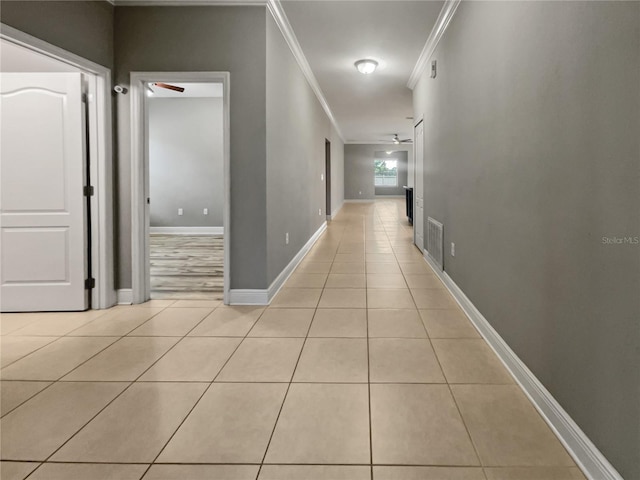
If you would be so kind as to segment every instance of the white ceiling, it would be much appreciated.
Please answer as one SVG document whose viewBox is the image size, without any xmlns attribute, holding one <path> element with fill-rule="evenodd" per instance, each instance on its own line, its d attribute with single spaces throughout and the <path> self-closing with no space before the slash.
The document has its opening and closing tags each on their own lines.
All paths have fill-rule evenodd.
<svg viewBox="0 0 640 480">
<path fill-rule="evenodd" d="M 347 142 L 360 143 L 377 143 L 382 140 L 390 141 L 393 134 L 398 133 L 401 138 L 412 138 L 412 115 L 412 92 L 407 86 L 407 82 L 444 3 L 440 1 L 366 0 L 334 1 L 328 0 L 282 0 L 282 5 L 308 62 Z M 374 74 L 366 76 L 359 73 L 353 63 L 361 58 L 374 58 L 381 64 Z"/>
</svg>

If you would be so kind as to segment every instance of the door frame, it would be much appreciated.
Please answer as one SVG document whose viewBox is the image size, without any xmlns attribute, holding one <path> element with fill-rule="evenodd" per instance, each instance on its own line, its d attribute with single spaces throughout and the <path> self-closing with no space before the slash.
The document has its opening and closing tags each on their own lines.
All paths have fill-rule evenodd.
<svg viewBox="0 0 640 480">
<path fill-rule="evenodd" d="M 223 84 L 223 156 L 224 190 L 223 224 L 224 228 L 223 249 L 223 296 L 225 305 L 229 303 L 231 226 L 230 213 L 231 206 L 230 183 L 230 72 L 132 72 L 130 74 L 131 114 L 131 212 L 132 266 L 132 300 L 134 304 L 146 302 L 150 298 L 149 257 L 149 225 L 150 219 L 147 213 L 145 192 L 149 183 L 149 165 L 147 141 L 145 101 L 146 95 L 145 84 L 149 82 L 179 82 L 218 83 Z"/>
<path fill-rule="evenodd" d="M 325 198 L 325 208 L 326 218 L 329 222 L 332 218 L 332 209 L 331 194 L 332 190 L 331 179 L 331 142 L 327 139 L 325 139 Z"/>
<path fill-rule="evenodd" d="M 116 294 L 114 282 L 114 248 L 113 233 L 114 217 L 113 208 L 112 131 L 111 70 L 105 67 L 0 22 L 0 37 L 4 40 L 50 58 L 74 67 L 90 78 L 88 82 L 88 103 L 89 109 L 88 122 L 89 136 L 90 174 L 95 193 L 91 198 L 91 224 L 87 225 L 91 230 L 91 253 L 92 275 L 95 280 L 95 286 L 92 290 L 91 300 L 93 309 L 103 309 L 116 305 Z"/>
<path fill-rule="evenodd" d="M 416 242 L 416 231 L 417 233 L 415 217 L 417 209 L 416 210 L 417 197 L 416 193 L 417 183 L 416 172 L 418 172 L 417 163 L 418 163 L 417 152 L 417 145 L 415 131 L 419 124 L 423 123 L 423 142 L 424 140 L 424 120 L 423 115 L 420 115 L 414 124 L 413 129 L 414 144 L 413 145 L 413 176 L 414 174 L 413 185 L 414 190 L 413 199 L 413 244 L 420 249 Z M 424 243 L 424 217 L 421 222 L 423 231 L 422 233 L 423 243 L 421 253 L 424 254 L 426 249 Z M 424 143 L 422 146 L 422 157 L 420 160 L 422 163 L 422 167 L 420 170 L 424 176 Z M 422 193 L 424 199 L 424 178 L 422 184 L 423 191 Z"/>
</svg>

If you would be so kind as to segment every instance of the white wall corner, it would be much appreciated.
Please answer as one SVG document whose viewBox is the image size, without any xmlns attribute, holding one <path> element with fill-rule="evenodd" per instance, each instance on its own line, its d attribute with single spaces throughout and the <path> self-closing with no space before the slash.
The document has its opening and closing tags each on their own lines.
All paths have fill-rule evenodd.
<svg viewBox="0 0 640 480">
<path fill-rule="evenodd" d="M 117 290 L 117 304 L 120 305 L 131 305 L 133 302 L 133 296 L 132 289 L 121 289 Z"/>
<path fill-rule="evenodd" d="M 411 90 L 413 90 L 424 71 L 440 40 L 444 34 L 459 5 L 462 0 L 445 0 L 444 4 L 433 28 L 428 38 L 409 78 L 407 85 Z"/>
<path fill-rule="evenodd" d="M 278 26 L 301 70 L 318 100 L 335 129 L 344 144 L 345 139 L 317 80 L 306 58 L 283 8 L 279 0 L 267 0 L 267 8 Z"/>
<path fill-rule="evenodd" d="M 466 315 L 508 370 L 537 410 L 565 447 L 589 480 L 623 480 L 623 478 L 569 415 L 508 345 L 453 280 L 425 253 L 424 259 L 444 284 Z"/>
</svg>

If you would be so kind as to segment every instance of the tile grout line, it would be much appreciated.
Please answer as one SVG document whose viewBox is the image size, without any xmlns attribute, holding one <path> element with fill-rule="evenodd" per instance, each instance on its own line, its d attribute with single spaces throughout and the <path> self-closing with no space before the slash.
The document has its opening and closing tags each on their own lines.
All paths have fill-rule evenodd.
<svg viewBox="0 0 640 480">
<path fill-rule="evenodd" d="M 311 329 L 324 291 L 324 286 L 314 309 L 314 313 L 310 322 L 294 367 L 284 395 L 275 421 L 261 461 L 256 475 L 256 479 L 259 478 L 274 435 L 287 398 L 297 369 L 305 347 Z M 329 273 L 331 271 L 335 258 L 335 253 L 329 269 Z M 328 279 L 328 274 L 325 283 Z"/>
<path fill-rule="evenodd" d="M 371 396 L 371 376 L 370 345 L 368 304 L 369 300 L 368 279 L 367 273 L 366 250 L 366 222 L 363 217 L 364 229 L 364 248 L 365 268 L 364 266 L 365 274 L 365 312 L 367 335 L 367 369 L 368 379 L 367 383 L 368 393 L 368 409 L 369 431 L 369 446 L 370 454 L 369 458 L 370 462 L 370 478 L 373 479 L 373 444 L 372 419 Z"/>
<path fill-rule="evenodd" d="M 161 356 L 132 381 L 114 381 L 105 383 L 130 383 L 125 388 L 102 408 L 77 430 L 65 441 L 57 448 L 32 472 L 27 476 L 30 476 L 42 467 L 53 456 L 59 451 L 87 426 L 127 391 L 150 369 L 167 354 L 198 325 L 207 317 L 204 317 Z M 168 307 L 164 307 L 158 312 L 150 317 L 149 319 L 133 329 L 129 333 L 146 323 Z M 100 353 L 104 352 L 108 348 L 127 336 L 127 334 L 115 341 L 92 357 L 93 358 Z M 86 361 L 62 376 L 64 377 L 86 363 Z M 54 383 L 66 383 L 58 379 Z M 218 308 L 216 306 L 212 311 Z M 86 381 L 88 384 L 92 381 Z"/>
<path fill-rule="evenodd" d="M 195 409 L 202 399 L 215 383 L 215 381 L 231 359 L 243 343 L 247 338 L 249 333 L 258 322 L 266 310 L 266 308 L 264 308 L 251 327 L 226 360 L 217 373 L 194 404 L 162 447 L 152 462 L 151 462 L 141 478 L 145 476 L 160 456 L 188 418 Z M 213 311 L 208 314 L 199 322 L 191 328 L 183 338 L 184 339 L 204 321 Z M 219 306 L 214 308 L 214 311 L 221 307 Z M 148 369 L 142 374 L 146 373 L 149 369 Z"/>
</svg>

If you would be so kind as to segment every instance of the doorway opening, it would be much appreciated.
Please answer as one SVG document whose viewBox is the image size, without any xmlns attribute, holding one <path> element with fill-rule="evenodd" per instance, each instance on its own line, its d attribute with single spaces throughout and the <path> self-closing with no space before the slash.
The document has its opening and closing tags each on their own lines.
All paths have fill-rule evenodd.
<svg viewBox="0 0 640 480">
<path fill-rule="evenodd" d="M 137 72 L 131 74 L 133 156 L 132 202 L 133 266 L 133 301 L 137 304 L 152 299 L 223 300 L 228 304 L 229 262 L 229 116 L 228 74 L 201 72 L 193 73 Z"/>
<path fill-rule="evenodd" d="M 326 216 L 327 220 L 331 220 L 332 216 L 331 195 L 331 144 L 329 140 L 325 139 L 325 186 L 326 204 L 325 208 Z"/>
</svg>

